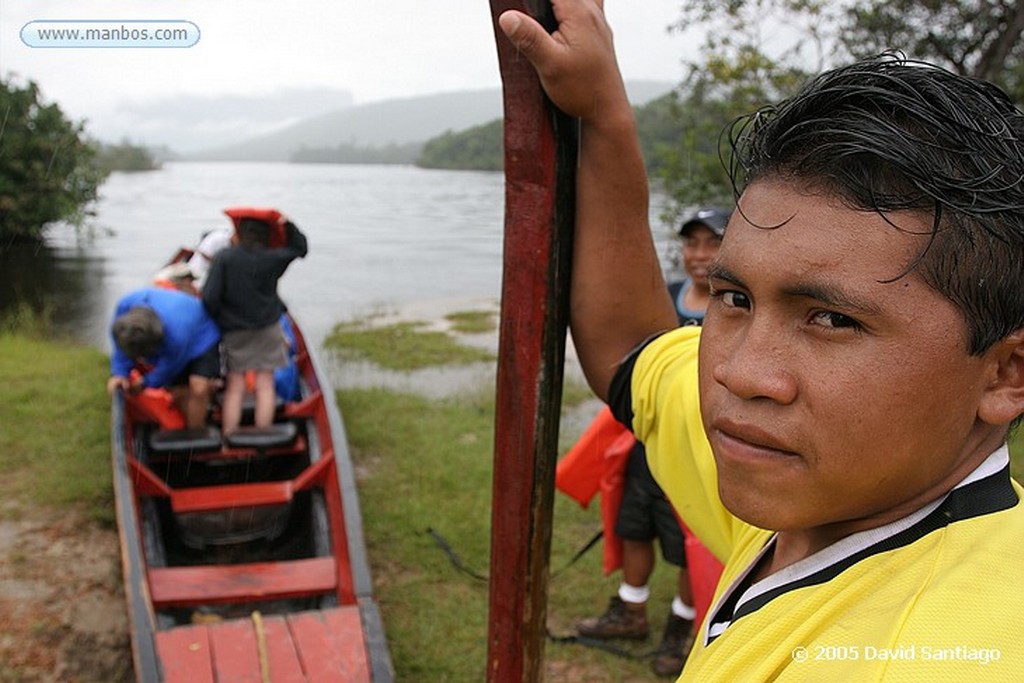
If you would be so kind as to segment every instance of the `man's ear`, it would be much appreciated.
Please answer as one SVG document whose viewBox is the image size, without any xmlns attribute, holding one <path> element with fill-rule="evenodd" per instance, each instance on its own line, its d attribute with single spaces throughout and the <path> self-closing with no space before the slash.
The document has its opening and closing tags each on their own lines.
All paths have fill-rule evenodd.
<svg viewBox="0 0 1024 683">
<path fill-rule="evenodd" d="M 1024 412 L 1024 327 L 1010 334 L 991 348 L 986 355 L 991 354 L 992 372 L 989 383 L 985 390 L 978 408 L 978 417 L 985 423 L 996 425 L 1008 424 Z"/>
</svg>

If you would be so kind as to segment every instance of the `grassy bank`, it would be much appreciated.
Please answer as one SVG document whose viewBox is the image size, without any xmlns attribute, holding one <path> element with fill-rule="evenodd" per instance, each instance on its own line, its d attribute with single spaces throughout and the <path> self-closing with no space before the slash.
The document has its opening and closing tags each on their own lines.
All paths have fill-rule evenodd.
<svg viewBox="0 0 1024 683">
<path fill-rule="evenodd" d="M 491 479 L 493 439 L 493 391 L 440 401 L 378 389 L 357 389 L 338 393 L 357 468 L 363 516 L 375 583 L 399 680 L 462 681 L 483 680 L 486 649 L 488 587 L 486 582 L 470 575 L 500 572 L 502 568 L 489 566 Z M 600 544 L 569 568 L 565 568 L 574 553 L 600 528 L 596 502 L 586 511 L 560 494 L 556 499 L 551 569 L 558 571 L 550 585 L 549 624 L 554 633 L 567 634 L 576 619 L 602 611 L 619 578 L 602 576 Z M 551 644 L 546 651 L 549 658 L 586 676 L 569 680 L 633 681 L 652 679 L 646 665 L 575 646 Z M 661 623 L 672 592 L 671 576 L 656 576 L 652 618 Z M 446 542 L 467 571 L 460 571 L 438 541 Z M 654 646 L 648 642 L 633 649 L 640 653 Z"/>
<path fill-rule="evenodd" d="M 402 321 L 380 325 L 377 318 L 369 317 L 337 325 L 325 341 L 325 346 L 344 359 L 363 359 L 390 370 L 409 371 L 431 366 L 453 365 L 495 360 L 493 354 L 484 350 L 459 344 L 445 330 L 429 329 L 429 323 L 422 321 Z M 470 333 L 487 333 L 495 324 L 486 312 L 463 311 L 449 314 L 445 319 L 453 332 Z"/>
<path fill-rule="evenodd" d="M 380 602 L 398 681 L 477 681 L 485 678 L 488 588 L 485 577 L 502 569 L 489 566 L 493 443 L 494 389 L 489 385 L 472 392 L 440 400 L 377 388 L 343 389 L 338 395 L 357 471 L 362 510 L 377 597 Z M 554 635 L 569 634 L 576 619 L 602 612 L 620 577 L 602 575 L 600 543 L 569 568 L 573 554 L 600 529 L 597 499 L 586 511 L 562 494 L 555 497 L 548 626 Z M 338 327 L 328 343 L 343 357 L 388 361 L 388 354 L 413 355 L 426 345 L 438 364 L 480 361 L 478 353 L 466 354 L 451 334 L 401 322 L 375 327 L 369 321 Z M 548 680 L 637 681 L 655 680 L 646 661 L 633 661 L 581 646 L 549 643 L 546 649 Z M 675 577 L 660 565 L 653 582 L 652 619 L 658 629 L 666 616 Z M 477 334 L 488 330 L 483 316 L 463 311 L 448 317 L 452 333 Z M 592 396 L 583 386 L 569 385 L 564 392 L 566 411 Z M 631 647 L 639 655 L 654 648 L 654 635 L 651 640 Z M 576 434 L 563 434 L 563 442 L 570 444 Z"/>
<path fill-rule="evenodd" d="M 34 335 L 6 332 L 0 334 L 0 376 L 3 380 L 0 396 L 0 472 L 0 496 L 4 501 L 5 516 L 15 514 L 24 505 L 84 505 L 93 517 L 109 522 L 113 521 L 113 498 L 111 486 L 109 434 L 110 412 L 105 386 L 110 366 L 105 356 L 95 349 L 50 340 Z"/>
</svg>

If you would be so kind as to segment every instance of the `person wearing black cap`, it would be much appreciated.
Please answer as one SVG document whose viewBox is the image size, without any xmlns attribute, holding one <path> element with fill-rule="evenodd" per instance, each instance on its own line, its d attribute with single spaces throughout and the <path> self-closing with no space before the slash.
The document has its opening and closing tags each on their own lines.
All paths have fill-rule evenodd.
<svg viewBox="0 0 1024 683">
<path fill-rule="evenodd" d="M 701 324 L 710 296 L 710 289 L 707 275 L 709 266 L 717 254 L 730 214 L 727 210 L 716 207 L 706 207 L 698 210 L 682 224 L 678 234 L 682 241 L 681 253 L 683 261 L 683 266 L 687 274 L 685 278 L 668 285 L 670 295 L 675 306 L 680 325 Z"/>
</svg>

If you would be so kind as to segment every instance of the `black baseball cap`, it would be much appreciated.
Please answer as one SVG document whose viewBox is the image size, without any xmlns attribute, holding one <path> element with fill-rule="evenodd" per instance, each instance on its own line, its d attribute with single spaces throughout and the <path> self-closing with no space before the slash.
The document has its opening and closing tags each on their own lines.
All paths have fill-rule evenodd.
<svg viewBox="0 0 1024 683">
<path fill-rule="evenodd" d="M 679 230 L 679 235 L 685 237 L 694 227 L 703 225 L 712 231 L 716 236 L 721 237 L 723 236 L 731 213 L 718 207 L 705 207 L 698 210 L 683 222 Z"/>
</svg>

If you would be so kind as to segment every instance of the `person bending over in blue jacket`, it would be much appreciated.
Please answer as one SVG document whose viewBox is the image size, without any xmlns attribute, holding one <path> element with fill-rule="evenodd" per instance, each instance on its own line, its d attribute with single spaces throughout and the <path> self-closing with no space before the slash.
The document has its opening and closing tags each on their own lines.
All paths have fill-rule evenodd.
<svg viewBox="0 0 1024 683">
<path fill-rule="evenodd" d="M 199 298 L 177 291 L 154 287 L 148 287 L 128 294 L 117 303 L 111 329 L 113 351 L 111 362 L 111 376 L 106 387 L 111 394 L 118 389 L 136 393 L 147 387 L 170 389 L 176 403 L 184 413 L 189 429 L 204 426 L 212 392 L 213 381 L 220 376 L 219 342 L 221 333 Z M 139 369 L 141 373 L 133 378 L 132 369 Z"/>
</svg>

